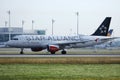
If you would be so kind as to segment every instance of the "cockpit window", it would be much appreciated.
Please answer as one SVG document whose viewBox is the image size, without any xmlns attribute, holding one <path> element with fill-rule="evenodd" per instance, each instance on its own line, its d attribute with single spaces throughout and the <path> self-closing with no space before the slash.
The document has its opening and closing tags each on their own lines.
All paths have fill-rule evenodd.
<svg viewBox="0 0 120 80">
<path fill-rule="evenodd" d="M 18 40 L 18 38 L 14 38 L 11 40 Z"/>
</svg>

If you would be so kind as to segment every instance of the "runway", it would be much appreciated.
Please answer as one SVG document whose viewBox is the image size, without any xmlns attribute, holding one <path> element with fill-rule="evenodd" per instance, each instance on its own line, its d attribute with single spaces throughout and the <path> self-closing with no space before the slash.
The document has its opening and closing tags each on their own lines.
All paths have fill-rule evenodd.
<svg viewBox="0 0 120 80">
<path fill-rule="evenodd" d="M 120 57 L 120 54 L 64 54 L 66 55 L 58 54 L 53 55 L 49 54 L 38 54 L 40 55 L 36 54 L 38 55 L 34 54 L 22 54 L 24 55 L 16 54 L 4 54 L 6 55 L 1 54 L 0 57 L 1 58 L 13 58 L 11 57 L 15 58 L 13 57 L 22 58 L 40 58 L 45 57 L 45 58 L 49 57 L 47 58 L 52 57 L 57 57 L 55 58 L 60 57 L 118 57 L 116 58 Z"/>
</svg>

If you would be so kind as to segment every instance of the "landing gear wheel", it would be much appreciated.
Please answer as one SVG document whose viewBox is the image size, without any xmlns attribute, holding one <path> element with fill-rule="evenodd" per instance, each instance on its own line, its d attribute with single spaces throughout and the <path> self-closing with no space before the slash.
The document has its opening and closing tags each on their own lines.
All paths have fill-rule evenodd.
<svg viewBox="0 0 120 80">
<path fill-rule="evenodd" d="M 20 54 L 24 54 L 21 50 Z"/>
<path fill-rule="evenodd" d="M 51 54 L 55 54 L 55 52 L 51 52 Z"/>
<path fill-rule="evenodd" d="M 24 54 L 23 49 L 22 47 L 20 53 L 20 54 Z"/>
<path fill-rule="evenodd" d="M 60 52 L 63 54 L 66 54 L 66 51 L 64 50 Z"/>
</svg>

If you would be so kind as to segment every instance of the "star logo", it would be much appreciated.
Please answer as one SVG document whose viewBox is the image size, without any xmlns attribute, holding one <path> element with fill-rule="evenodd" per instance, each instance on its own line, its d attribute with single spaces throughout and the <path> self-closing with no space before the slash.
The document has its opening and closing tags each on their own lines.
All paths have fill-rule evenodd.
<svg viewBox="0 0 120 80">
<path fill-rule="evenodd" d="M 107 27 L 106 28 L 103 24 L 102 27 L 99 28 L 101 34 L 102 33 L 106 33 Z"/>
</svg>

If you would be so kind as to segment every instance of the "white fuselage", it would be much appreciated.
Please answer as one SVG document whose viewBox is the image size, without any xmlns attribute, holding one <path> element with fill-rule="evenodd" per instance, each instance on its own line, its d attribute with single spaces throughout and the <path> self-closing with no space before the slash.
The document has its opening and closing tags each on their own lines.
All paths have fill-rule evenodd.
<svg viewBox="0 0 120 80">
<path fill-rule="evenodd" d="M 106 38 L 107 37 L 95 36 L 88 36 L 84 35 L 72 36 L 49 36 L 33 35 L 19 35 L 21 36 L 17 36 L 15 37 L 11 40 L 7 42 L 7 45 L 11 47 L 22 48 L 41 48 L 46 49 L 47 45 L 55 45 L 64 46 L 64 48 L 68 47 L 73 48 L 80 47 L 78 48 L 83 47 L 92 46 L 98 44 L 100 44 L 106 42 L 106 41 L 100 39 Z"/>
</svg>

